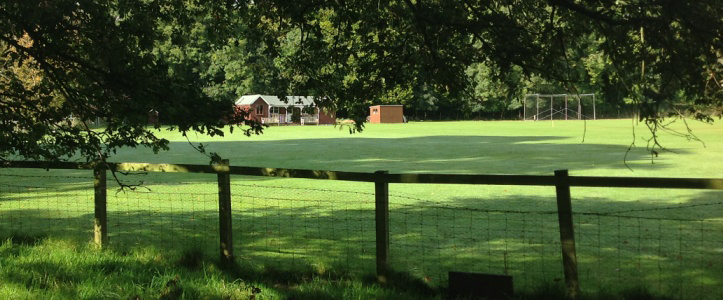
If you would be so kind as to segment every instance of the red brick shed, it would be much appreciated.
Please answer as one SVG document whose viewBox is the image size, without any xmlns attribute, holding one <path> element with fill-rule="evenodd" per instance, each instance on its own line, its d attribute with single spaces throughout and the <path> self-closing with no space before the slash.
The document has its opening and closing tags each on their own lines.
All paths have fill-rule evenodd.
<svg viewBox="0 0 723 300">
<path fill-rule="evenodd" d="M 369 119 L 370 123 L 404 123 L 403 109 L 403 105 L 377 105 L 370 107 L 370 117 Z"/>
</svg>

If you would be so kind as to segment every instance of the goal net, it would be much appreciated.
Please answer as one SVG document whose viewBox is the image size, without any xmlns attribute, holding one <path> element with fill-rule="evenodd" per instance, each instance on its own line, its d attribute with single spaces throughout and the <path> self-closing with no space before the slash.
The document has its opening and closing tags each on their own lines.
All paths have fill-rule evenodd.
<svg viewBox="0 0 723 300">
<path fill-rule="evenodd" d="M 567 120 L 596 119 L 595 102 L 595 94 L 525 94 L 523 109 L 524 120 Z"/>
</svg>

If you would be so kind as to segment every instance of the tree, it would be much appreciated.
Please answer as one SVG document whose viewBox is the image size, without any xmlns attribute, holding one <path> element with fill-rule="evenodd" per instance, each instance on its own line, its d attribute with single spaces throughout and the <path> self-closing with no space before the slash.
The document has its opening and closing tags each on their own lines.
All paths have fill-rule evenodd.
<svg viewBox="0 0 723 300">
<path fill-rule="evenodd" d="M 502 118 L 511 112 L 521 110 L 523 97 L 523 92 L 527 84 L 518 68 L 513 68 L 504 73 L 497 72 L 492 68 L 482 63 L 475 63 L 468 68 L 467 74 L 472 82 L 472 111 L 479 116 L 490 117 L 497 117 Z"/>
<path fill-rule="evenodd" d="M 191 130 L 211 135 L 221 134 L 226 122 L 243 122 L 242 116 L 233 114 L 231 99 L 210 97 L 203 90 L 208 80 L 195 73 L 183 69 L 192 66 L 184 61 L 176 64 L 160 55 L 163 37 L 187 38 L 189 19 L 193 16 L 184 2 L 159 3 L 138 0 L 110 1 L 74 0 L 38 1 L 11 0 L 0 3 L 0 45 L 2 49 L 2 93 L 0 97 L 0 128 L 0 159 L 5 160 L 17 156 L 27 159 L 55 160 L 80 155 L 88 160 L 103 161 L 121 147 L 147 146 L 156 151 L 167 149 L 168 141 L 157 137 L 153 129 L 147 126 L 149 112 L 157 112 L 162 120 L 184 133 Z M 103 130 L 92 130 L 85 120 L 104 119 L 108 124 Z M 162 32 L 157 24 L 170 23 L 178 25 L 178 32 Z M 254 122 L 246 122 L 246 134 L 257 132 L 262 128 Z M 81 121 L 80 127 L 69 126 L 67 121 L 71 116 Z M 31 71 L 35 80 L 30 85 L 26 75 Z M 209 6 L 208 11 L 219 10 L 220 6 Z"/>
<path fill-rule="evenodd" d="M 3 88 L 0 103 L 4 133 L 0 136 L 0 159 L 15 154 L 32 159 L 55 159 L 77 154 L 92 160 L 103 160 L 120 147 L 145 145 L 159 151 L 168 145 L 145 126 L 148 112 L 157 110 L 161 119 L 184 133 L 191 130 L 218 135 L 231 113 L 231 100 L 247 88 L 282 95 L 289 92 L 321 96 L 321 106 L 346 111 L 362 130 L 368 106 L 400 94 L 404 102 L 423 107 L 465 107 L 481 104 L 490 109 L 509 109 L 521 78 L 534 79 L 573 91 L 593 82 L 604 91 L 606 102 L 628 99 L 637 105 L 639 117 L 653 131 L 653 145 L 659 146 L 656 134 L 669 114 L 688 115 L 707 122 L 720 115 L 723 99 L 720 74 L 723 69 L 723 7 L 716 1 L 639 0 L 582 2 L 569 0 L 527 1 L 495 0 L 390 0 L 372 1 L 266 0 L 156 1 L 134 0 L 66 0 L 38 1 L 10 0 L 0 3 Z M 69 115 L 85 120 L 98 117 L 108 121 L 108 126 L 102 131 L 61 126 Z M 475 97 L 475 84 L 507 85 L 506 94 Z M 472 81 L 468 75 L 470 68 L 479 68 L 491 81 Z M 20 68 L 39 71 L 37 84 L 29 85 Z M 262 129 L 250 121 L 246 134 Z M 496 99 L 488 103 L 464 99 Z"/>
<path fill-rule="evenodd" d="M 723 105 L 720 74 L 723 55 L 723 6 L 717 1 L 685 1 L 651 0 L 581 2 L 569 0 L 530 1 L 484 0 L 446 1 L 437 0 L 329 1 L 300 0 L 290 3 L 279 0 L 256 1 L 249 9 L 252 15 L 275 22 L 271 23 L 258 22 L 258 30 L 278 33 L 300 30 L 301 39 L 291 58 L 292 73 L 302 74 L 301 86 L 335 96 L 338 105 L 352 107 L 380 98 L 388 87 L 413 82 L 422 70 L 427 74 L 425 84 L 437 92 L 455 95 L 469 92 L 470 84 L 465 75 L 466 68 L 481 63 L 505 77 L 518 70 L 527 78 L 537 77 L 571 91 L 578 90 L 594 78 L 605 91 L 605 98 L 616 102 L 626 98 L 637 106 L 638 118 L 648 126 L 653 134 L 652 145 L 658 148 L 657 131 L 666 129 L 664 119 L 673 116 L 690 116 L 703 121 L 712 121 L 712 117 L 720 117 Z M 352 115 L 362 127 L 363 109 Z"/>
</svg>

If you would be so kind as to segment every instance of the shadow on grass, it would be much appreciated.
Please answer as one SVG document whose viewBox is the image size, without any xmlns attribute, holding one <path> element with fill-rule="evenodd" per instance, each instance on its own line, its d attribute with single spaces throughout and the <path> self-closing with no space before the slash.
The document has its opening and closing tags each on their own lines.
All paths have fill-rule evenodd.
<svg viewBox="0 0 723 300">
<path fill-rule="evenodd" d="M 624 145 L 577 143 L 565 144 L 568 137 L 556 136 L 431 136 L 396 138 L 352 138 L 300 139 L 269 141 L 210 142 L 206 147 L 231 160 L 231 164 L 237 166 L 250 166 L 372 172 L 378 170 L 388 170 L 392 172 L 462 173 L 469 174 L 536 174 L 551 175 L 553 170 L 568 169 L 573 172 L 599 168 L 623 170 L 627 168 L 623 162 L 622 155 L 628 148 Z M 86 170 L 0 169 L 0 201 L 19 201 L 33 199 L 50 198 L 53 194 L 28 191 L 38 187 L 50 189 L 58 193 L 74 193 L 79 197 L 92 196 L 92 171 Z M 150 173 L 138 175 L 119 175 L 120 180 L 126 184 L 141 184 L 140 190 L 147 189 L 153 190 L 164 185 L 173 185 L 180 190 L 200 185 L 208 186 L 207 190 L 213 191 L 217 178 L 212 174 L 166 173 Z M 167 155 L 142 154 L 142 150 L 131 150 L 116 157 L 112 160 L 169 163 L 208 163 L 205 157 L 191 150 L 180 156 L 172 151 Z M 650 170 L 667 169 L 665 159 L 659 159 L 656 164 L 648 163 L 649 153 L 642 149 L 635 149 L 627 156 L 627 161 L 634 164 L 636 169 Z M 270 177 L 232 176 L 234 182 L 261 182 L 277 179 Z M 171 149 L 185 149 L 190 147 L 184 142 L 171 142 Z M 118 186 L 113 177 L 108 175 L 109 192 L 116 190 Z M 681 155 L 688 153 L 685 149 L 674 149 Z"/>
<path fill-rule="evenodd" d="M 0 241 L 9 241 L 11 244 L 16 245 L 32 246 L 37 244 L 43 240 L 47 238 L 47 235 L 39 234 L 41 235 L 30 235 L 20 232 L 13 232 L 8 235 L 4 236 L 0 236 Z"/>
<path fill-rule="evenodd" d="M 392 172 L 404 172 L 508 174 L 512 172 L 520 174 L 548 174 L 557 169 L 568 169 L 574 172 L 598 168 L 627 170 L 623 160 L 628 145 L 618 145 L 569 142 L 569 137 L 557 136 L 430 136 L 395 138 L 356 138 L 298 139 L 267 141 L 248 140 L 244 141 L 210 142 L 205 147 L 230 160 L 233 166 L 247 166 L 372 172 L 378 170 L 388 170 Z M 10 182 L 30 184 L 40 180 L 61 188 L 69 182 L 92 182 L 92 171 L 0 169 L 0 182 Z M 208 164 L 208 158 L 193 151 L 186 142 L 170 142 L 172 150 L 164 155 L 154 155 L 142 149 L 124 150 L 111 160 L 122 162 L 178 163 Z M 121 180 L 131 183 L 181 183 L 185 182 L 214 183 L 216 178 L 207 174 L 150 174 L 142 176 L 120 176 Z M 636 148 L 627 155 L 627 162 L 635 164 L 635 169 L 666 169 L 666 161 L 660 158 L 656 164 L 649 163 L 650 154 L 641 148 Z M 263 177 L 245 177 L 244 180 L 267 180 Z M 689 152 L 684 149 L 671 149 L 682 155 Z M 23 175 L 31 177 L 8 177 L 2 175 Z"/>
<path fill-rule="evenodd" d="M 405 290 L 423 295 L 438 295 L 445 285 L 446 271 L 464 271 L 512 275 L 520 295 L 548 292 L 534 292 L 537 286 L 559 285 L 563 277 L 554 200 L 547 197 L 510 195 L 487 199 L 457 198 L 441 203 L 435 200 L 395 198 L 391 195 L 391 265 L 397 272 L 388 286 L 393 290 Z M 622 202 L 598 198 L 584 198 L 585 206 L 580 198 L 574 204 L 581 282 L 584 291 L 593 295 L 619 294 L 644 285 L 650 295 L 670 295 L 677 298 L 705 298 L 721 292 L 723 270 L 717 257 L 723 243 L 719 234 L 723 229 L 723 206 L 718 201 L 720 193 L 705 192 L 677 206 L 654 201 Z M 246 195 L 234 211 L 234 242 L 238 265 L 225 270 L 231 277 L 254 281 L 274 282 L 289 295 L 304 293 L 295 286 L 321 280 L 332 282 L 362 282 L 368 286 L 374 284 L 375 223 L 372 199 L 348 197 L 321 200 L 299 191 L 298 198 L 258 198 L 252 203 Z M 109 205 L 110 249 L 119 253 L 131 253 L 136 249 L 148 247 L 177 256 L 173 261 L 190 270 L 199 270 L 207 259 L 218 255 L 218 215 L 216 209 L 190 206 L 189 200 L 169 199 L 151 199 L 138 205 L 154 204 L 147 210 L 137 208 L 124 210 Z M 93 218 L 90 212 L 63 212 L 62 207 L 55 210 L 34 209 L 16 210 L 0 210 L 0 233 L 41 234 L 82 244 L 90 241 Z M 308 297 L 322 297 L 323 290 L 309 291 Z M 53 269 L 45 265 L 27 268 Z M 111 275 L 116 269 L 105 268 Z"/>
<path fill-rule="evenodd" d="M 268 141 L 211 142 L 206 147 L 229 159 L 232 165 L 267 167 L 319 169 L 320 165 L 326 169 L 348 171 L 366 171 L 387 170 L 394 172 L 474 173 L 509 173 L 511 169 L 520 174 L 547 174 L 556 169 L 584 170 L 594 168 L 627 169 L 622 159 L 628 149 L 628 145 L 617 145 L 568 142 L 569 137 L 555 136 L 460 136 L 430 136 L 395 138 L 361 138 L 296 139 Z M 645 162 L 634 166 L 639 169 L 664 169 L 666 164 L 661 159 L 655 164 L 649 164 L 650 154 L 643 149 L 636 148 L 627 155 L 627 162 Z M 171 148 L 186 146 L 179 142 L 171 142 Z M 673 149 L 679 154 L 689 153 L 686 149 Z"/>
<path fill-rule="evenodd" d="M 338 299 L 347 297 L 385 299 L 442 299 L 446 293 L 444 288 L 431 288 L 426 283 L 403 272 L 394 272 L 390 275 L 388 284 L 378 284 L 373 276 L 362 276 L 338 271 L 321 275 L 308 265 L 306 270 L 293 271 L 272 269 L 262 271 L 245 264 L 220 265 L 216 259 L 202 255 L 197 251 L 192 250 L 181 253 L 179 258 L 166 257 L 147 260 L 136 254 L 118 254 L 112 250 L 102 252 L 81 247 L 72 251 L 62 250 L 51 255 L 61 255 L 63 260 L 33 257 L 27 253 L 35 251 L 34 247 L 63 246 L 51 243 L 44 245 L 42 237 L 35 237 L 37 242 L 34 246 L 24 245 L 24 256 L 3 251 L 0 261 L 14 257 L 20 257 L 22 262 L 6 261 L 6 272 L 0 281 L 6 284 L 21 285 L 33 290 L 52 294 L 56 298 L 78 299 L 80 290 L 72 288 L 95 283 L 100 289 L 83 291 L 84 298 L 115 297 L 135 299 L 155 298 L 166 299 L 219 297 L 226 299 L 253 299 L 252 295 L 262 299 L 270 298 L 293 299 Z M 629 289 L 600 292 L 594 295 L 584 294 L 578 299 L 640 299 L 647 300 L 672 298 L 658 296 L 643 287 Z M 561 283 L 550 283 L 536 286 L 528 290 L 518 291 L 514 299 L 565 299 L 565 290 Z M 227 282 L 222 290 L 209 291 L 208 281 Z M 0 250 L 8 250 L 4 244 Z M 44 253 L 49 249 L 37 249 Z M 366 288 L 366 294 L 359 286 Z"/>
<path fill-rule="evenodd" d="M 57 299 L 93 299 L 110 297 L 132 299 L 208 299 L 338 299 L 346 297 L 385 299 L 441 299 L 439 292 L 423 285 L 380 285 L 370 279 L 338 269 L 320 274 L 310 265 L 289 270 L 270 268 L 261 270 L 249 264 L 239 263 L 221 265 L 217 258 L 209 256 L 197 249 L 169 252 L 150 247 L 139 247 L 131 252 L 121 251 L 111 248 L 101 252 L 86 244 L 69 243 L 55 238 L 33 237 L 34 245 L 21 245 L 0 243 L 0 261 L 5 267 L 0 273 L 0 296 L 3 292 L 2 285 L 26 287 L 32 297 L 52 296 Z M 19 236 L 0 236 L 5 240 L 24 238 Z M 415 280 L 405 277 L 405 284 Z M 89 284 L 95 288 L 88 289 Z"/>
</svg>

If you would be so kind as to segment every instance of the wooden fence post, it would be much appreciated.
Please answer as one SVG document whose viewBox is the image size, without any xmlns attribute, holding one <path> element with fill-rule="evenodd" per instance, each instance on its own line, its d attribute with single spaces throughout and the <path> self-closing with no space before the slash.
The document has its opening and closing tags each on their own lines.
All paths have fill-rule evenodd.
<svg viewBox="0 0 723 300">
<path fill-rule="evenodd" d="M 219 223 L 220 245 L 220 259 L 222 264 L 228 264 L 232 263 L 234 258 L 233 249 L 232 219 L 232 215 L 230 181 L 230 170 L 228 169 L 229 163 L 229 159 L 224 159 L 219 162 L 220 167 L 228 167 L 223 171 L 218 173 L 219 207 Z"/>
<path fill-rule="evenodd" d="M 571 299 L 577 299 L 580 291 L 578 277 L 577 261 L 576 256 L 573 219 L 569 179 L 567 170 L 555 170 L 558 215 L 564 272 L 565 280 L 567 288 L 567 296 Z"/>
<path fill-rule="evenodd" d="M 375 211 L 376 233 L 376 260 L 377 280 L 382 283 L 386 283 L 389 269 L 389 185 L 385 177 L 388 171 L 376 171 L 375 192 Z"/>
<path fill-rule="evenodd" d="M 107 203 L 106 178 L 107 180 L 105 165 L 96 165 L 94 168 L 94 243 L 100 248 L 107 246 L 108 240 L 107 215 Z"/>
</svg>

